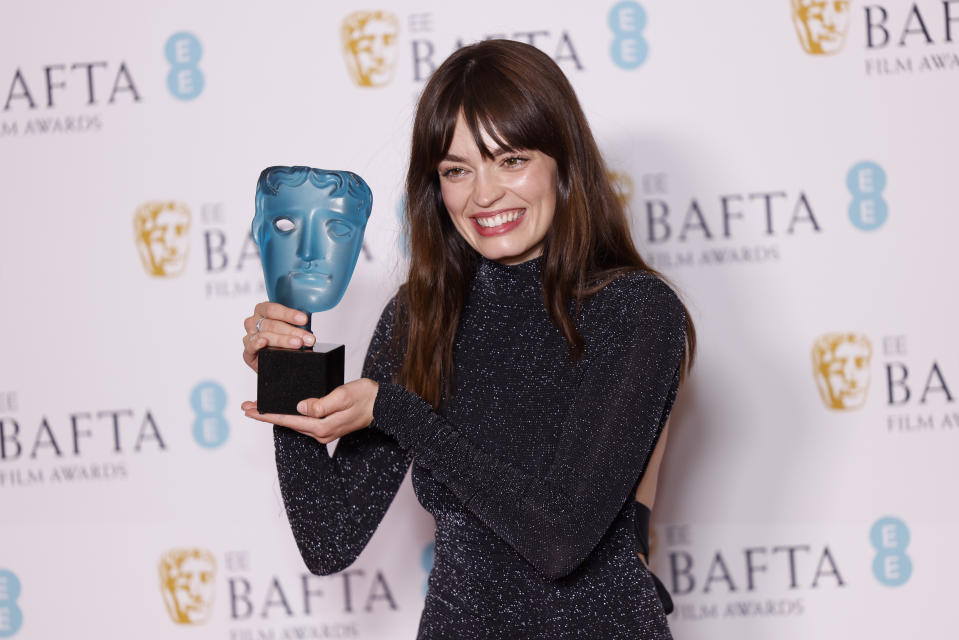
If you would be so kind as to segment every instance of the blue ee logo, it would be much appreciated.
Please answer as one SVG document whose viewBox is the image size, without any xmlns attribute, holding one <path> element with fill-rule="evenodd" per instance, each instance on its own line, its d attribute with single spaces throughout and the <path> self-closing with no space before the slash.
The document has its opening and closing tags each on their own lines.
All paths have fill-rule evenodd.
<svg viewBox="0 0 959 640">
<path fill-rule="evenodd" d="M 639 67 L 646 60 L 648 53 L 648 44 L 641 34 L 647 23 L 646 13 L 641 5 L 632 0 L 623 0 L 612 7 L 608 17 L 609 26 L 614 36 L 610 50 L 610 54 L 614 63 L 620 68 L 630 70 Z"/>
<path fill-rule="evenodd" d="M 911 558 L 904 552 L 910 541 L 909 530 L 903 521 L 894 517 L 885 517 L 875 522 L 870 531 L 870 542 L 877 552 L 872 564 L 874 575 L 879 582 L 885 586 L 896 587 L 900 586 L 909 580 L 912 572 Z"/>
<path fill-rule="evenodd" d="M 225 443 L 229 435 L 229 425 L 223 413 L 227 404 L 226 392 L 221 385 L 213 381 L 205 381 L 196 385 L 191 392 L 190 403 L 196 417 L 193 423 L 192 431 L 195 441 L 201 446 L 211 449 L 216 448 Z"/>
<path fill-rule="evenodd" d="M 167 86 L 172 96 L 185 101 L 195 99 L 204 90 L 204 75 L 197 65 L 202 55 L 202 47 L 200 41 L 192 34 L 188 32 L 178 32 L 169 37 L 165 46 L 165 56 L 171 67 L 167 77 Z"/>
<path fill-rule="evenodd" d="M 853 225 L 862 230 L 869 231 L 877 229 L 884 224 L 888 216 L 888 207 L 881 194 L 886 185 L 886 173 L 877 163 L 867 161 L 858 163 L 852 167 L 847 175 L 846 184 L 853 197 L 849 207 L 849 217 Z"/>
<path fill-rule="evenodd" d="M 15 635 L 22 626 L 22 613 L 16 602 L 20 594 L 21 588 L 20 583 L 16 575 L 7 569 L 0 569 L 0 638 L 6 638 Z"/>
<path fill-rule="evenodd" d="M 431 541 L 425 546 L 421 555 L 421 566 L 427 574 L 427 577 L 431 573 L 434 562 L 435 541 Z M 424 583 L 423 588 L 423 593 L 426 594 L 428 590 L 428 577 Z"/>
</svg>

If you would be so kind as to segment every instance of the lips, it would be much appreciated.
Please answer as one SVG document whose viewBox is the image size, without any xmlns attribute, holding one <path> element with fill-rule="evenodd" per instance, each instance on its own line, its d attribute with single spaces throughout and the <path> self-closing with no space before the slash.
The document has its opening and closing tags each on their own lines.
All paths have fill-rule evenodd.
<svg viewBox="0 0 959 640">
<path fill-rule="evenodd" d="M 526 211 L 525 207 L 520 209 L 506 209 L 489 212 L 485 212 L 470 217 L 472 223 L 480 235 L 485 236 L 494 236 L 506 233 L 517 227 L 523 221 Z"/>
<path fill-rule="evenodd" d="M 293 272 L 291 275 L 291 281 L 317 285 L 328 284 L 332 281 L 332 276 L 329 274 L 318 272 Z"/>
</svg>

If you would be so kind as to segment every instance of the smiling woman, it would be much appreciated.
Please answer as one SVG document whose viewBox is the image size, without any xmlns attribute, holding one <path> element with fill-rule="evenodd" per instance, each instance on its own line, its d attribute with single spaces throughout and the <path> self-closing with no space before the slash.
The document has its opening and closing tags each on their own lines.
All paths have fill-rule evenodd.
<svg viewBox="0 0 959 640">
<path fill-rule="evenodd" d="M 438 166 L 443 201 L 452 222 L 462 237 L 482 256 L 506 264 L 517 264 L 541 256 L 546 234 L 552 223 L 556 201 L 556 162 L 546 154 L 535 150 L 500 150 L 489 133 L 482 131 L 482 142 L 490 155 L 485 155 L 473 138 L 463 116 L 459 113 L 448 153 Z"/>
<path fill-rule="evenodd" d="M 293 534 L 309 570 L 323 575 L 345 569 L 356 559 L 381 521 L 411 463 L 416 496 L 436 519 L 435 557 L 418 638 L 656 638 L 670 638 L 658 584 L 640 557 L 648 551 L 648 509 L 633 498 L 638 496 L 651 505 L 667 420 L 683 374 L 691 363 L 695 340 L 692 324 L 674 291 L 638 256 L 600 154 L 571 86 L 551 58 L 527 44 L 493 40 L 459 49 L 436 70 L 422 93 L 414 122 L 406 198 L 411 257 L 407 280 L 384 310 L 368 350 L 362 378 L 299 404 L 300 416 L 259 415 L 255 403 L 243 403 L 248 416 L 274 424 L 278 476 Z M 262 302 L 245 322 L 244 359 L 256 370 L 258 352 L 264 345 L 292 346 L 309 339 L 295 310 Z M 332 459 L 323 445 L 340 437 Z"/>
</svg>

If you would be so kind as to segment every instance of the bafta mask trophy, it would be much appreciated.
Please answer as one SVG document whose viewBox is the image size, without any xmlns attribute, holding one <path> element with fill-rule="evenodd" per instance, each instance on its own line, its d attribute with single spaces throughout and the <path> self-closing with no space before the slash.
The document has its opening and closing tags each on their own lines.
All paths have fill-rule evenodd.
<svg viewBox="0 0 959 640">
<path fill-rule="evenodd" d="M 812 351 L 815 379 L 823 402 L 828 408 L 838 410 L 852 410 L 860 408 L 864 405 L 870 385 L 870 365 L 872 353 L 872 344 L 865 335 L 854 333 L 828 333 L 819 337 L 814 344 Z"/>
<path fill-rule="evenodd" d="M 169 614 L 173 621 L 179 624 L 195 625 L 204 623 L 209 620 L 214 600 L 216 588 L 216 562 L 214 557 L 209 551 L 202 549 L 175 549 L 163 554 L 159 564 L 160 589 Z"/>
<path fill-rule="evenodd" d="M 830 55 L 839 52 L 844 46 L 851 15 L 851 2 L 847 0 L 791 0 L 793 22 L 803 48 L 810 55 Z"/>
<path fill-rule="evenodd" d="M 366 182 L 358 175 L 345 171 L 330 171 L 300 166 L 275 166 L 263 170 L 257 183 L 255 212 L 251 233 L 259 250 L 269 299 L 302 312 L 307 316 L 333 308 L 341 299 L 351 278 L 362 245 L 363 235 L 372 208 L 372 194 Z M 344 382 L 344 345 L 322 344 L 318 342 L 311 348 L 293 349 L 265 348 L 259 353 L 257 403 L 260 413 L 297 414 L 296 404 L 306 398 L 323 396 Z"/>
</svg>

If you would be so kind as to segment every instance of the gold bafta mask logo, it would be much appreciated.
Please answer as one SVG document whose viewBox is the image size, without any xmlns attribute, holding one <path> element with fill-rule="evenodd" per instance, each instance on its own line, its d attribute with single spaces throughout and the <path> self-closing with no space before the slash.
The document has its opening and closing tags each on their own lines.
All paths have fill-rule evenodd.
<svg viewBox="0 0 959 640">
<path fill-rule="evenodd" d="M 397 55 L 397 45 L 399 30 L 399 22 L 394 14 L 383 11 L 358 11 L 350 14 L 343 20 L 341 28 L 342 47 L 347 68 L 354 82 L 360 87 L 377 87 L 387 85 L 392 78 Z"/>
<path fill-rule="evenodd" d="M 854 333 L 831 333 L 820 336 L 813 344 L 812 355 L 815 380 L 822 400 L 826 407 L 835 410 L 850 410 L 862 407 L 866 398 L 870 382 L 870 366 L 872 351 L 871 343 L 865 335 Z"/>
<path fill-rule="evenodd" d="M 628 207 L 634 192 L 634 184 L 632 178 L 626 173 L 615 171 L 609 171 L 608 175 L 614 189 L 616 195 L 623 207 Z"/>
<path fill-rule="evenodd" d="M 159 564 L 160 589 L 168 612 L 173 621 L 180 624 L 201 624 L 208 620 L 212 611 L 215 593 L 216 562 L 212 554 L 205 549 L 173 549 L 162 555 Z"/>
<path fill-rule="evenodd" d="M 178 276 L 185 269 L 189 245 L 189 232 L 191 221 L 191 214 L 186 205 L 170 201 L 151 201 L 139 206 L 134 215 L 134 231 L 137 248 L 146 272 L 150 275 L 160 277 Z"/>
<path fill-rule="evenodd" d="M 817 55 L 838 53 L 843 47 L 850 22 L 851 6 L 850 0 L 791 0 L 793 22 L 803 49 L 809 54 Z"/>
</svg>

